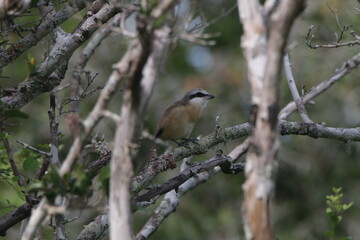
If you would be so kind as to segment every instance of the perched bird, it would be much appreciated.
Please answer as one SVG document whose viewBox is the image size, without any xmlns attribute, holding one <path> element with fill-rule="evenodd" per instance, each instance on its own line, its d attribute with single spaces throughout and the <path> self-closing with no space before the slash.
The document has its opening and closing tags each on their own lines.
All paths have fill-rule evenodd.
<svg viewBox="0 0 360 240">
<path fill-rule="evenodd" d="M 168 108 L 165 111 L 160 121 L 155 137 L 160 138 L 164 140 L 172 140 L 178 143 L 177 140 L 184 140 L 188 139 L 192 131 L 194 126 L 200 117 L 207 104 L 209 100 L 215 97 L 203 89 L 197 88 L 190 91 L 186 93 L 182 99 L 176 102 Z"/>
</svg>

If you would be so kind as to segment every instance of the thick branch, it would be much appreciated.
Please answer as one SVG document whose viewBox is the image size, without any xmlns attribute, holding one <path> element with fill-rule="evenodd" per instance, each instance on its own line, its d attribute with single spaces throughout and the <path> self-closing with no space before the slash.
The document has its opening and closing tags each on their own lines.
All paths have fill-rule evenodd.
<svg viewBox="0 0 360 240">
<path fill-rule="evenodd" d="M 95 14 L 88 18 L 71 34 L 59 33 L 59 37 L 56 39 L 56 43 L 53 47 L 48 56 L 41 64 L 38 71 L 26 80 L 18 85 L 10 95 L 2 97 L 1 100 L 4 109 L 8 109 L 21 108 L 41 93 L 49 91 L 61 83 L 65 73 L 68 59 L 72 56 L 73 52 L 93 34 L 100 26 L 99 22 L 107 22 L 119 9 L 111 5 L 107 4 Z M 55 69 L 64 64 L 65 64 L 58 74 Z M 57 29 L 56 31 L 61 31 Z"/>
<path fill-rule="evenodd" d="M 278 111 L 279 83 L 279 78 L 284 48 L 291 27 L 294 20 L 301 10 L 304 0 L 285 0 L 280 2 L 276 9 L 267 10 L 264 12 L 259 2 L 255 0 L 251 1 L 239 0 L 240 17 L 243 24 L 244 32 L 242 39 L 242 46 L 246 54 L 248 70 L 248 78 L 252 88 L 252 101 L 253 107 L 250 118 L 254 126 L 251 138 L 251 143 L 248 154 L 246 167 L 246 181 L 243 185 L 244 195 L 243 210 L 244 226 L 246 239 L 250 240 L 269 240 L 273 239 L 270 214 L 270 208 L 269 204 L 273 183 L 271 178 L 272 170 L 272 162 L 274 161 L 278 145 L 277 117 Z M 265 8 L 275 8 L 273 0 Z"/>
<path fill-rule="evenodd" d="M 58 26 L 67 20 L 72 16 L 84 8 L 86 4 L 91 2 L 94 0 L 72 0 L 61 10 L 54 15 L 48 18 L 41 24 L 37 27 L 35 32 L 30 33 L 21 40 L 2 52 L 0 52 L 0 68 L 5 66 L 18 57 L 27 50 L 33 46 L 35 46 L 38 42 L 52 31 Z"/>
<path fill-rule="evenodd" d="M 153 188 L 147 192 L 135 198 L 135 201 L 140 202 L 149 201 L 154 198 L 170 191 L 179 187 L 183 183 L 191 177 L 201 172 L 208 170 L 231 160 L 228 156 L 220 155 L 212 158 L 204 162 L 195 165 L 183 171 L 177 176 L 168 180 L 168 181 L 161 185 Z"/>
<path fill-rule="evenodd" d="M 327 127 L 320 124 L 310 123 L 301 123 L 293 122 L 281 121 L 280 128 L 281 135 L 305 135 L 314 138 L 325 138 L 338 140 L 346 142 L 353 141 L 360 141 L 360 128 L 339 128 Z"/>
<path fill-rule="evenodd" d="M 157 230 L 160 225 L 171 213 L 175 211 L 180 202 L 180 198 L 185 194 L 200 184 L 206 182 L 210 178 L 220 172 L 220 167 L 216 167 L 206 171 L 202 172 L 189 179 L 178 187 L 177 191 L 173 190 L 167 193 L 164 197 L 162 201 L 153 214 L 136 236 L 136 240 L 143 240 L 148 238 Z M 225 162 L 236 160 L 242 156 L 247 150 L 249 145 L 249 141 L 247 140 L 240 145 L 235 148 L 229 153 L 229 157 Z M 244 167 L 242 164 L 242 171 Z"/>
<path fill-rule="evenodd" d="M 0 236 L 5 236 L 8 229 L 20 222 L 31 215 L 31 211 L 34 205 L 38 203 L 39 202 L 35 202 L 32 204 L 26 203 L 19 207 L 13 211 L 7 214 L 0 218 Z"/>
<path fill-rule="evenodd" d="M 250 130 L 250 124 L 248 123 L 243 124 L 221 130 L 202 138 L 195 144 L 190 144 L 186 147 L 179 147 L 175 149 L 172 153 L 166 153 L 162 155 L 157 159 L 149 162 L 132 181 L 132 189 L 135 193 L 139 191 L 148 185 L 151 180 L 158 174 L 166 170 L 166 169 L 173 168 L 175 164 L 173 163 L 193 155 L 197 155 L 205 153 L 212 147 L 219 144 L 231 139 L 236 139 L 248 135 Z"/>
<path fill-rule="evenodd" d="M 92 222 L 85 226 L 83 230 L 81 232 L 76 239 L 77 240 L 86 240 L 101 239 L 107 235 L 108 233 L 109 221 L 108 217 L 108 213 L 107 213 L 97 216 Z"/>
</svg>

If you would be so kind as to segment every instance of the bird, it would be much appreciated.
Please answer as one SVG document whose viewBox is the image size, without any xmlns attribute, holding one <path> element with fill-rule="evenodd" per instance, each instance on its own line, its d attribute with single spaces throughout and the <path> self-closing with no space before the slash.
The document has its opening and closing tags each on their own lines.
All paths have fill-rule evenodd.
<svg viewBox="0 0 360 240">
<path fill-rule="evenodd" d="M 177 101 L 165 110 L 163 115 L 159 122 L 159 124 L 154 138 L 159 138 L 163 140 L 171 140 L 175 142 L 180 145 L 179 140 L 183 140 L 184 141 L 189 140 L 189 137 L 197 121 L 198 121 L 207 105 L 208 101 L 216 97 L 215 96 L 200 88 L 196 88 L 191 90 L 187 92 L 181 100 Z"/>
</svg>

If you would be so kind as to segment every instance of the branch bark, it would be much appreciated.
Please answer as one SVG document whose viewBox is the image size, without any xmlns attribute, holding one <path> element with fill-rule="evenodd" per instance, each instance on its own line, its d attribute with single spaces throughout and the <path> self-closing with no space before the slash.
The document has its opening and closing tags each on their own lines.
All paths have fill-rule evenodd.
<svg viewBox="0 0 360 240">
<path fill-rule="evenodd" d="M 160 225 L 171 213 L 175 211 L 180 202 L 180 198 L 185 194 L 200 184 L 205 182 L 209 179 L 215 175 L 220 172 L 220 167 L 216 167 L 206 171 L 202 172 L 195 175 L 179 186 L 178 191 L 173 190 L 167 193 L 164 197 L 160 204 L 156 209 L 153 214 L 146 223 L 143 227 L 137 234 L 135 240 L 144 240 L 148 238 L 157 230 Z M 226 160 L 234 161 L 241 157 L 247 150 L 250 142 L 246 139 L 243 143 L 233 149 L 229 154 L 229 156 Z"/>
<path fill-rule="evenodd" d="M 266 5 L 271 7 L 271 11 L 264 11 L 258 0 L 251 0 L 253 1 L 238 0 L 240 17 L 244 30 L 244 34 L 242 38 L 242 46 L 245 52 L 248 69 L 248 77 L 252 90 L 252 104 L 251 121 L 254 126 L 251 138 L 251 142 L 248 154 L 246 168 L 246 181 L 243 185 L 244 193 L 243 211 L 245 234 L 247 239 L 258 240 L 273 239 L 269 203 L 273 185 L 271 178 L 272 170 L 272 166 L 277 150 L 278 145 L 277 116 L 278 111 L 279 79 L 282 58 L 288 34 L 293 21 L 299 13 L 305 1 L 299 0 L 294 1 L 290 0 L 281 1 L 277 7 L 273 4 Z"/>
<path fill-rule="evenodd" d="M 309 117 L 305 107 L 302 99 L 297 89 L 296 83 L 292 73 L 291 64 L 289 57 L 290 56 L 286 53 L 284 57 L 284 68 L 285 74 L 288 84 L 290 90 L 295 103 L 299 112 L 300 116 L 304 122 L 312 122 L 312 121 Z"/>
<path fill-rule="evenodd" d="M 65 75 L 68 60 L 76 49 L 89 38 L 100 26 L 99 22 L 106 22 L 118 12 L 120 9 L 113 5 L 105 4 L 101 9 L 83 22 L 79 26 L 72 34 L 67 34 L 63 32 L 60 32 L 60 29 L 56 29 L 58 37 L 48 56 L 43 61 L 36 72 L 26 80 L 18 85 L 10 95 L 1 97 L 2 104 L 1 108 L 6 109 L 17 109 L 22 107 L 43 92 L 51 91 L 52 89 L 60 84 Z"/>
<path fill-rule="evenodd" d="M 348 60 L 344 62 L 340 68 L 336 70 L 334 74 L 330 77 L 311 89 L 308 93 L 304 95 L 303 100 L 304 104 L 308 102 L 319 95 L 323 92 L 330 88 L 333 84 L 342 79 L 343 77 L 352 72 L 352 70 L 356 69 L 360 63 L 360 53 L 359 53 Z M 285 119 L 297 109 L 295 102 L 291 102 L 285 106 L 280 112 L 278 116 L 278 118 L 282 120 Z"/>
<path fill-rule="evenodd" d="M 41 24 L 36 28 L 36 31 L 27 35 L 21 40 L 10 47 L 4 51 L 0 52 L 0 68 L 5 66 L 18 57 L 27 50 L 33 46 L 35 46 L 38 42 L 52 31 L 58 26 L 67 20 L 72 16 L 84 8 L 85 8 L 86 4 L 91 2 L 94 0 L 73 0 L 65 7 L 52 16 L 48 18 Z"/>
<path fill-rule="evenodd" d="M 134 55 L 134 59 L 129 76 L 131 76 L 123 95 L 123 102 L 121 110 L 121 119 L 118 123 L 115 139 L 115 143 L 111 163 L 110 194 L 110 239 L 117 239 L 118 235 L 128 240 L 132 239 L 132 233 L 130 220 L 131 216 L 130 197 L 130 193 L 129 189 L 133 170 L 132 162 L 132 158 L 135 154 L 133 148 L 141 131 L 143 114 L 153 90 L 154 85 L 157 78 L 162 59 L 169 43 L 169 37 L 170 31 L 166 26 L 153 34 L 152 26 L 146 25 L 141 16 L 138 25 L 138 30 L 140 41 L 135 40 L 134 44 L 139 49 Z M 159 8 L 163 7 L 167 9 L 169 5 L 165 3 L 170 1 L 164 1 L 163 4 L 159 4 Z M 144 27 L 150 27 L 150 30 Z"/>
</svg>

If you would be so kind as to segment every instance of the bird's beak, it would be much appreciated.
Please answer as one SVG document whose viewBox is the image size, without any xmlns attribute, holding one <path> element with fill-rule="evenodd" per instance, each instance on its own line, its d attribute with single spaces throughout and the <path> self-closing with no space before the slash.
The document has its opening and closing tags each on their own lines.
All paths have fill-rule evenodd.
<svg viewBox="0 0 360 240">
<path fill-rule="evenodd" d="M 215 98 L 216 97 L 211 94 L 208 94 L 206 97 L 207 101 L 208 100 Z"/>
</svg>

